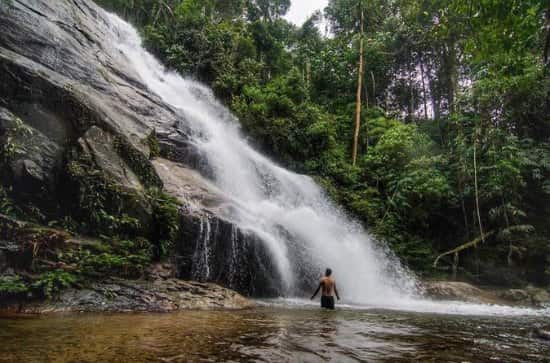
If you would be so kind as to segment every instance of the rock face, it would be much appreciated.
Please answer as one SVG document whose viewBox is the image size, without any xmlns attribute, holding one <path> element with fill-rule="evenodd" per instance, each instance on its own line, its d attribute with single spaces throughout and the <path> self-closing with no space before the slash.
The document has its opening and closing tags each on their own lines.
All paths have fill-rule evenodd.
<svg viewBox="0 0 550 363">
<path fill-rule="evenodd" d="M 65 290 L 53 300 L 12 304 L 0 307 L 0 311 L 30 314 L 43 314 L 67 312 L 168 312 L 186 309 L 242 309 L 252 307 L 252 303 L 239 294 L 233 291 L 214 284 L 185 281 L 171 278 L 152 281 L 112 279 L 99 283 L 95 283 L 80 289 L 71 289 Z"/>
<path fill-rule="evenodd" d="M 234 207 L 221 191 L 197 172 L 169 160 L 158 158 L 152 162 L 164 182 L 165 190 L 185 204 L 186 210 L 181 216 L 181 234 L 175 247 L 176 256 L 175 261 L 178 277 L 203 281 L 215 281 L 223 285 L 249 295 L 260 296 L 275 296 L 281 289 L 280 282 L 272 276 L 276 268 L 272 265 L 260 239 L 251 232 L 240 229 L 223 217 L 225 209 Z"/>
<path fill-rule="evenodd" d="M 22 199 L 48 203 L 48 192 L 54 189 L 55 180 L 54 176 L 61 165 L 60 161 L 62 157 L 62 147 L 38 130 L 24 122 L 11 112 L 0 106 L 0 144 L 4 145 L 4 154 L 11 154 L 10 158 L 6 160 L 3 176 L 3 182 L 15 186 L 17 192 Z M 39 191 L 41 194 L 29 193 L 29 191 Z"/>
<path fill-rule="evenodd" d="M 128 216 L 141 226 L 137 233 L 150 239 L 155 227 L 154 207 L 148 194 L 151 189 L 162 188 L 181 203 L 180 232 L 171 252 L 177 278 L 219 283 L 248 295 L 272 296 L 280 290 L 269 256 L 258 236 L 238 228 L 226 216 L 225 210 L 232 208 L 231 201 L 207 179 L 211 173 L 208 165 L 190 141 L 191 137 L 184 116 L 149 91 L 128 65 L 125 58 L 108 43 L 114 31 L 104 12 L 90 0 L 14 0 L 0 2 L 0 140 L 5 147 L 0 152 L 0 186 L 10 193 L 18 208 L 43 224 L 72 218 L 92 226 L 89 216 L 93 213 L 105 212 L 115 217 Z M 105 288 L 98 285 L 87 292 L 66 292 L 60 306 L 77 306 L 84 301 L 103 301 Z M 185 297 L 161 298 L 166 291 L 150 283 L 153 305 L 141 304 L 137 309 L 160 306 L 184 306 Z M 8 238 L 0 243 L 0 275 L 13 261 L 13 241 Z M 98 195 L 97 201 L 106 204 L 116 200 L 116 206 L 98 205 L 90 195 L 90 184 L 77 178 L 92 178 L 111 194 Z M 141 281 L 120 288 L 127 297 L 140 288 Z M 152 134 L 164 158 L 151 159 L 158 152 L 151 143 Z M 121 310 L 130 305 L 120 301 Z M 215 296 L 208 300 L 215 306 Z"/>
</svg>

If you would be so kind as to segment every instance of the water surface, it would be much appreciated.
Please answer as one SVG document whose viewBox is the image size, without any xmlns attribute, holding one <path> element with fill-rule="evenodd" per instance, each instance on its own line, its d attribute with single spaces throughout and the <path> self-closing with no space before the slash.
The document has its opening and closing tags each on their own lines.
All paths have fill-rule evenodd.
<svg viewBox="0 0 550 363">
<path fill-rule="evenodd" d="M 410 361 L 429 362 L 549 362 L 550 343 L 531 337 L 531 327 L 547 322 L 547 318 L 540 316 L 487 316 L 483 317 L 340 308 L 335 311 L 323 311 L 315 307 L 283 307 L 265 306 L 243 311 L 190 311 L 168 314 L 77 314 L 36 317 L 0 317 L 0 362 L 115 362 L 266 361 L 283 362 L 290 361 L 313 362 L 323 361 L 346 362 L 406 362 Z"/>
</svg>

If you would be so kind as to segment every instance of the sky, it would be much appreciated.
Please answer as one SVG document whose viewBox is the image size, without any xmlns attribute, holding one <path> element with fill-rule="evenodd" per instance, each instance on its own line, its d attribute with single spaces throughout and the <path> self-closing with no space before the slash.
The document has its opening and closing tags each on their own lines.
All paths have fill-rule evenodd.
<svg viewBox="0 0 550 363">
<path fill-rule="evenodd" d="M 291 0 L 291 5 L 290 9 L 286 15 L 285 18 L 291 22 L 299 26 L 303 24 L 303 23 L 314 11 L 318 10 L 322 10 L 328 5 L 328 0 Z"/>
</svg>

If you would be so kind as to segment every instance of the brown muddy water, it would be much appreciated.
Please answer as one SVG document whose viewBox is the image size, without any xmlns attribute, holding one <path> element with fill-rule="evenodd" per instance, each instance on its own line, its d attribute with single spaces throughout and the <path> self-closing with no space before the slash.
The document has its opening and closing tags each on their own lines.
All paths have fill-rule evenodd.
<svg viewBox="0 0 550 363">
<path fill-rule="evenodd" d="M 372 310 L 341 309 L 334 311 L 323 311 L 313 307 L 270 307 L 266 306 L 242 311 L 189 311 L 166 314 L 76 314 L 35 317 L 0 317 L 0 362 L 216 362 L 221 361 L 244 362 L 411 362 L 550 362 L 550 343 L 534 338 L 530 332 L 534 326 L 548 323 L 548 317 L 534 316 L 495 317 L 453 316 L 449 315 Z"/>
</svg>

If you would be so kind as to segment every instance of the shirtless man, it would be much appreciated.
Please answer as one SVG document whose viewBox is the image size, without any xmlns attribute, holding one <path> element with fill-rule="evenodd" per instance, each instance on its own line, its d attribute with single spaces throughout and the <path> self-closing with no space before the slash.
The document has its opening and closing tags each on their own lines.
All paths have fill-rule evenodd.
<svg viewBox="0 0 550 363">
<path fill-rule="evenodd" d="M 311 298 L 312 301 L 322 288 L 321 303 L 321 307 L 329 309 L 334 309 L 335 305 L 334 294 L 339 301 L 340 299 L 336 286 L 335 279 L 331 277 L 332 271 L 330 268 L 327 268 L 324 276 L 321 280 L 317 289 Z"/>
</svg>

